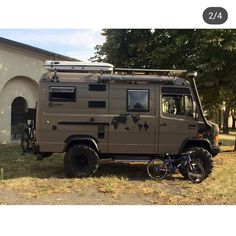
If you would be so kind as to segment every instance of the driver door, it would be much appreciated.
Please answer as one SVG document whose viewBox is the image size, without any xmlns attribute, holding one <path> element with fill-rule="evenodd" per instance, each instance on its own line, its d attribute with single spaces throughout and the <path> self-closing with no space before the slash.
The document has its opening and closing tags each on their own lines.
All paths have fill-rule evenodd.
<svg viewBox="0 0 236 236">
<path fill-rule="evenodd" d="M 194 111 L 193 100 L 190 88 L 186 87 L 173 87 L 161 86 L 161 92 L 160 116 L 159 123 L 159 153 L 163 153 L 178 154 L 181 146 L 185 139 L 197 136 L 197 122 L 194 117 Z"/>
</svg>

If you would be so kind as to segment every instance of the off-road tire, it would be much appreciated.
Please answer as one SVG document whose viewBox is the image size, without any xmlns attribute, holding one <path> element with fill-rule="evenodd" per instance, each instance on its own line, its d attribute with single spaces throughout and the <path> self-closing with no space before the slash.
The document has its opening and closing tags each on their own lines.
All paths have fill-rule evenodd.
<svg viewBox="0 0 236 236">
<path fill-rule="evenodd" d="M 191 159 L 196 161 L 200 163 L 202 166 L 205 172 L 205 178 L 207 178 L 211 173 L 213 168 L 213 164 L 212 155 L 205 149 L 204 148 L 191 146 L 192 147 L 188 147 L 184 150 L 185 154 L 187 152 L 191 152 Z M 179 169 L 179 172 L 187 179 L 189 179 L 188 176 L 187 172 L 186 167 L 181 166 Z"/>
<path fill-rule="evenodd" d="M 95 173 L 99 165 L 99 160 L 98 153 L 92 148 L 88 146 L 84 145 L 75 145 L 70 148 L 65 155 L 64 160 L 64 169 L 67 176 L 67 177 L 74 178 L 78 178 L 87 177 Z"/>
</svg>

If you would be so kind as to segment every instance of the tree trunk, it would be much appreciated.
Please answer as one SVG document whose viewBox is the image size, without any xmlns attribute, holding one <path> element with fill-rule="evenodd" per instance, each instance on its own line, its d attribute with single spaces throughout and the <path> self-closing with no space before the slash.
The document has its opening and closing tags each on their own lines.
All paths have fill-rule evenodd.
<svg viewBox="0 0 236 236">
<path fill-rule="evenodd" d="M 222 115 L 222 109 L 219 109 L 218 115 L 219 117 L 219 122 L 218 123 L 220 131 L 222 127 L 222 117 L 221 119 Z"/>
<path fill-rule="evenodd" d="M 236 151 L 236 135 L 235 137 L 235 142 L 234 147 L 234 151 Z"/>
<path fill-rule="evenodd" d="M 236 123 L 235 125 L 236 121 L 236 117 L 233 117 L 232 120 L 232 129 L 235 129 L 236 127 Z"/>
<path fill-rule="evenodd" d="M 230 110 L 226 107 L 226 109 L 223 114 L 223 132 L 224 134 L 228 134 L 229 133 L 229 129 L 228 124 L 229 114 Z"/>
</svg>

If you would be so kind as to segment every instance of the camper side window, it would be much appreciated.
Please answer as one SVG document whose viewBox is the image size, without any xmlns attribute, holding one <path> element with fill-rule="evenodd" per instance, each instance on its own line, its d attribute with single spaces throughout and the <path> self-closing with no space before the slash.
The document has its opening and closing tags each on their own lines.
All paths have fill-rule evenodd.
<svg viewBox="0 0 236 236">
<path fill-rule="evenodd" d="M 148 112 L 149 110 L 149 90 L 135 90 L 131 89 L 127 91 L 127 111 L 140 112 Z"/>
<path fill-rule="evenodd" d="M 75 102 L 76 100 L 76 89 L 75 87 L 67 86 L 54 86 L 49 88 L 49 101 L 62 102 Z"/>
</svg>

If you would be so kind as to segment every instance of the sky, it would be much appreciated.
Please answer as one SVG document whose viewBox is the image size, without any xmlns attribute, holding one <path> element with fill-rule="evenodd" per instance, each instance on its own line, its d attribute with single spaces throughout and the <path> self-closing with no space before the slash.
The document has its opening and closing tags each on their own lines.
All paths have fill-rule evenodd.
<svg viewBox="0 0 236 236">
<path fill-rule="evenodd" d="M 100 34 L 102 30 L 98 29 L 45 29 L 0 29 L 0 37 L 2 37 L 33 46 L 46 50 L 61 54 L 78 59 L 83 60 L 87 60 L 94 55 L 95 50 L 94 49 L 95 45 L 102 44 L 106 39 Z"/>
</svg>

